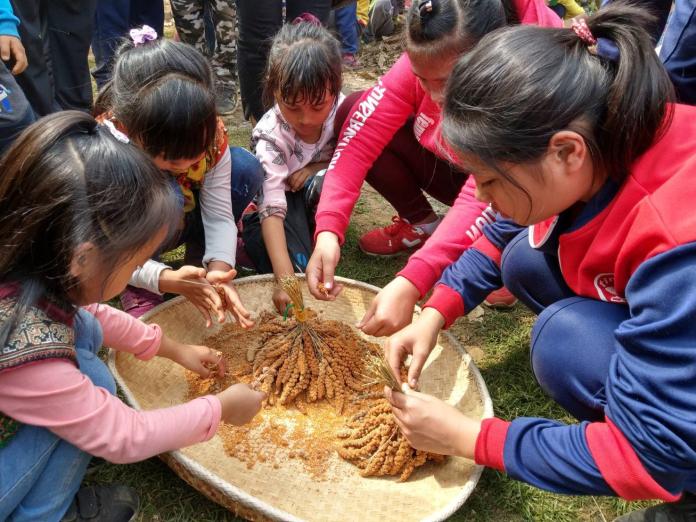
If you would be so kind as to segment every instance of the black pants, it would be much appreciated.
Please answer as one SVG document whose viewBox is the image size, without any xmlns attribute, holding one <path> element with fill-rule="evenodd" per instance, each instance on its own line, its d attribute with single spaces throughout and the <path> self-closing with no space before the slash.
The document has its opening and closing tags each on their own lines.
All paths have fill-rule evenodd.
<svg viewBox="0 0 696 522">
<path fill-rule="evenodd" d="M 253 118 L 258 121 L 265 112 L 262 101 L 263 77 L 272 38 L 282 26 L 282 0 L 236 0 L 239 33 L 238 40 L 238 74 L 245 119 Z M 302 13 L 307 12 L 313 14 L 323 22 L 327 23 L 331 8 L 331 0 L 287 0 L 287 9 L 286 18 L 289 22 Z"/>
<path fill-rule="evenodd" d="M 313 237 L 315 229 L 315 216 L 324 180 L 325 171 L 321 171 L 306 182 L 302 190 L 295 192 L 286 192 L 287 210 L 284 222 L 284 228 L 288 254 L 291 260 L 295 272 L 304 272 L 313 250 Z M 267 252 L 262 233 L 260 220 L 257 212 L 243 216 L 243 237 L 245 249 L 259 274 L 273 273 L 273 267 Z"/>
<path fill-rule="evenodd" d="M 76 109 L 90 111 L 92 103 L 92 89 L 87 58 L 92 36 L 96 0 L 11 0 L 15 15 L 20 19 L 19 34 L 26 51 L 29 64 L 27 69 L 16 79 L 38 117 L 64 109 Z"/>
</svg>

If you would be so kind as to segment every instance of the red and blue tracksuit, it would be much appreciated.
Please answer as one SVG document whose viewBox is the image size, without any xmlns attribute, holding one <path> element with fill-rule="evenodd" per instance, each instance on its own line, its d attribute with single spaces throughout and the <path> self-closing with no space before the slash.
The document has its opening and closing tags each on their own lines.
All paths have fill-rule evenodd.
<svg viewBox="0 0 696 522">
<path fill-rule="evenodd" d="M 481 238 L 446 270 L 427 305 L 440 310 L 447 324 L 481 302 L 488 292 L 504 284 L 540 316 L 532 333 L 531 355 L 533 370 L 543 389 L 582 422 L 570 425 L 542 418 L 518 418 L 509 423 L 499 419 L 484 420 L 476 445 L 476 462 L 505 471 L 514 478 L 559 493 L 616 495 L 626 498 L 676 500 L 683 491 L 696 491 L 696 108 L 675 104 L 673 118 L 661 138 L 633 164 L 623 184 L 609 181 L 588 203 L 523 231 L 505 219 L 487 226 Z"/>
</svg>

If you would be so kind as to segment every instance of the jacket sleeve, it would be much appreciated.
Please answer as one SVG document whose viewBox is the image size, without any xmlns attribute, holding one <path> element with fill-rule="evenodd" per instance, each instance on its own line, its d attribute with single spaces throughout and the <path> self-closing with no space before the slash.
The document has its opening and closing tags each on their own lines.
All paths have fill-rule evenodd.
<svg viewBox="0 0 696 522">
<path fill-rule="evenodd" d="M 131 353 L 141 360 L 148 360 L 155 356 L 159 350 L 163 334 L 159 324 L 147 324 L 118 309 L 106 304 L 92 304 L 83 308 L 96 317 L 101 326 L 103 335 L 103 344 L 115 350 Z"/>
<path fill-rule="evenodd" d="M 403 54 L 395 64 L 375 86 L 365 92 L 358 104 L 357 109 L 350 114 L 345 122 L 332 159 L 327 171 L 316 216 L 316 227 L 315 236 L 322 231 L 329 231 L 335 233 L 342 244 L 350 216 L 359 197 L 362 185 L 370 168 L 396 133 L 415 112 L 417 106 L 418 90 L 418 81 L 412 71 L 407 55 Z"/>
<path fill-rule="evenodd" d="M 676 500 L 686 487 L 693 487 L 696 464 L 696 396 L 696 353 L 692 344 L 696 338 L 696 280 L 692 274 L 696 259 L 696 242 L 672 249 L 644 262 L 630 278 L 625 292 L 631 316 L 616 329 L 616 352 L 611 363 L 605 386 L 606 401 L 604 422 L 567 425 L 544 419 L 519 418 L 510 423 L 495 419 L 485 421 L 476 445 L 476 459 L 479 463 L 503 469 L 513 477 L 551 491 L 578 494 L 614 494 L 630 500 L 649 499 Z"/>
<path fill-rule="evenodd" d="M 213 169 L 206 173 L 200 192 L 201 215 L 204 228 L 205 240 L 205 254 L 203 258 L 203 263 L 206 267 L 209 262 L 216 260 L 225 262 L 231 266 L 235 266 L 237 239 L 237 229 L 234 219 L 231 198 L 231 156 L 228 148 Z"/>
<path fill-rule="evenodd" d="M 431 296 L 424 306 L 434 308 L 445 317 L 445 328 L 449 327 L 457 318 L 467 313 L 483 301 L 490 292 L 502 286 L 500 263 L 503 249 L 512 239 L 522 231 L 521 227 L 510 220 L 499 218 L 497 221 L 483 228 L 483 234 L 451 265 L 444 271 Z"/>
<path fill-rule="evenodd" d="M 287 212 L 287 202 L 285 194 L 286 186 L 286 181 L 290 174 L 288 165 L 291 155 L 290 144 L 286 142 L 286 137 L 281 132 L 273 133 L 279 126 L 271 110 L 271 114 L 267 113 L 254 130 L 252 140 L 255 144 L 255 154 L 264 169 L 264 180 L 262 188 L 262 195 L 258 209 L 260 220 L 264 219 L 270 215 L 276 215 L 284 218 Z"/>
<path fill-rule="evenodd" d="M 13 36 L 19 38 L 18 27 L 20 22 L 18 18 L 14 15 L 12 7 L 9 0 L 0 0 L 0 35 L 9 36 Z"/>
<path fill-rule="evenodd" d="M 439 226 L 425 244 L 410 257 L 407 264 L 397 275 L 404 277 L 417 287 L 422 297 L 426 295 L 440 277 L 447 266 L 455 262 L 472 243 L 481 236 L 483 227 L 495 220 L 496 214 L 488 205 L 475 199 L 475 183 L 474 178 L 470 176 L 462 188 L 452 207 L 448 210 Z"/>
<path fill-rule="evenodd" d="M 0 382 L 0 401 L 3 413 L 22 423 L 45 427 L 58 436 L 86 452 L 115 463 L 127 463 L 142 460 L 166 451 L 177 449 L 212 438 L 220 422 L 221 406 L 219 399 L 214 396 L 201 397 L 187 403 L 150 411 L 135 411 L 104 388 L 97 386 L 71 362 L 64 359 L 55 359 L 39 363 L 25 365 L 3 372 Z"/>
</svg>

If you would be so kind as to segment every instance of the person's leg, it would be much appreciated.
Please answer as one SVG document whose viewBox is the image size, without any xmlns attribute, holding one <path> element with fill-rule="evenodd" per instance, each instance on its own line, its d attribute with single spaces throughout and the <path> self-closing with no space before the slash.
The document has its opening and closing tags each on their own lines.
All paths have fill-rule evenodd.
<svg viewBox="0 0 696 522">
<path fill-rule="evenodd" d="M 35 116 L 22 90 L 16 82 L 14 77 L 4 64 L 0 61 L 0 155 L 4 152 L 21 132 L 35 121 Z"/>
<path fill-rule="evenodd" d="M 287 22 L 292 22 L 295 18 L 303 13 L 310 13 L 316 17 L 325 25 L 327 24 L 331 10 L 332 3 L 331 0 L 287 0 Z"/>
<path fill-rule="evenodd" d="M 664 64 L 676 89 L 678 100 L 683 103 L 696 104 L 696 0 L 676 0 L 674 9 L 667 23 L 660 51 L 660 57 Z"/>
<path fill-rule="evenodd" d="M 233 112 L 237 104 L 237 57 L 236 8 L 233 0 L 210 0 L 207 6 L 211 8 L 215 31 L 215 48 L 211 58 L 211 64 L 215 76 L 216 86 L 216 94 L 218 113 L 225 115 Z"/>
<path fill-rule="evenodd" d="M 296 272 L 304 272 L 312 251 L 312 241 L 313 231 L 310 216 L 308 215 L 305 198 L 306 189 L 296 192 L 286 192 L 287 209 L 284 221 L 284 229 L 288 255 Z M 259 274 L 273 273 L 273 267 L 267 252 L 261 228 L 261 224 L 257 211 L 243 217 L 243 231 L 244 247 L 256 270 Z"/>
<path fill-rule="evenodd" d="M 503 283 L 508 290 L 535 313 L 539 314 L 547 307 L 560 300 L 576 295 L 567 285 L 561 273 L 557 258 L 531 247 L 528 238 L 528 231 L 524 230 L 507 245 L 501 257 L 501 269 Z"/>
<path fill-rule="evenodd" d="M 232 206 L 235 222 L 239 222 L 244 211 L 260 191 L 262 187 L 264 179 L 264 173 L 263 168 L 257 158 L 249 151 L 241 147 L 230 147 L 231 161 L 232 165 L 231 186 L 231 190 Z"/>
<path fill-rule="evenodd" d="M 88 55 L 92 38 L 96 0 L 53 0 L 45 2 L 48 28 L 47 37 L 50 53 L 50 69 L 53 79 L 57 104 L 64 109 L 75 109 L 90 112 L 92 107 L 92 87 L 88 61 Z"/>
<path fill-rule="evenodd" d="M 204 23 L 203 0 L 171 0 L 172 12 L 177 32 L 181 41 L 193 46 L 203 54 L 207 54 L 208 50 L 205 39 Z"/>
<path fill-rule="evenodd" d="M 28 65 L 25 71 L 16 77 L 17 82 L 23 91 L 35 113 L 39 117 L 61 110 L 60 106 L 56 103 L 54 85 L 49 68 L 47 47 L 46 16 L 43 0 L 12 0 L 12 5 L 15 15 L 20 19 L 19 32 L 27 57 Z"/>
<path fill-rule="evenodd" d="M 369 13 L 369 21 L 366 32 L 374 39 L 378 39 L 385 36 L 389 36 L 393 34 L 395 29 L 393 19 L 394 12 L 391 0 L 377 0 L 371 7 Z"/>
<path fill-rule="evenodd" d="M 148 25 L 154 29 L 160 36 L 164 37 L 164 7 L 163 0 L 130 0 L 130 18 L 129 22 L 130 28 L 144 25 Z"/>
<path fill-rule="evenodd" d="M 0 469 L 13 471 L 0 474 L 0 519 L 13 521 L 58 520 L 64 515 L 78 490 L 91 456 L 59 438 L 46 428 L 24 425 L 6 446 L 0 449 Z M 102 344 L 102 329 L 95 317 L 84 311 L 79 311 L 75 326 L 77 358 L 80 371 L 89 377 L 95 385 L 102 387 L 115 394 L 116 389 L 114 380 L 106 366 L 96 355 Z"/>
<path fill-rule="evenodd" d="M 533 328 L 530 354 L 533 371 L 542 389 L 554 400 L 579 420 L 603 421 L 606 402 L 605 387 L 610 365 L 615 354 L 615 331 L 619 324 L 630 317 L 628 306 L 575 296 L 557 301 L 544 309 Z"/>
<path fill-rule="evenodd" d="M 265 109 L 262 102 L 263 76 L 270 45 L 270 40 L 280 28 L 282 23 L 282 9 L 280 0 L 237 0 L 237 10 L 239 34 L 238 39 L 238 72 L 241 95 L 245 118 L 257 121 L 264 115 Z"/>
<path fill-rule="evenodd" d="M 343 54 L 355 55 L 358 51 L 359 46 L 357 26 L 357 19 L 356 4 L 353 3 L 334 10 L 335 23 L 341 46 L 341 50 Z"/>
<path fill-rule="evenodd" d="M 423 148 L 416 140 L 412 130 L 413 122 L 409 121 L 398 131 L 373 164 L 366 177 L 367 182 L 394 207 L 400 217 L 414 224 L 435 219 L 434 212 L 423 191 L 424 185 L 432 187 L 432 180 L 437 177 L 442 177 L 454 192 L 447 194 L 447 190 L 437 191 L 440 195 L 447 195 L 445 203 L 452 205 L 466 177 L 463 178 L 459 187 L 455 187 L 456 183 L 450 183 L 452 170 L 445 162 L 441 162 L 431 153 Z M 334 124 L 337 137 L 345 121 L 353 113 L 363 93 L 358 92 L 348 95 L 337 111 Z"/>
<path fill-rule="evenodd" d="M 128 33 L 129 25 L 131 0 L 98 0 L 95 13 L 95 22 L 92 43 L 92 50 L 95 60 L 95 66 L 92 70 L 92 75 L 100 90 L 111 77 L 114 53 L 121 41 Z"/>
</svg>

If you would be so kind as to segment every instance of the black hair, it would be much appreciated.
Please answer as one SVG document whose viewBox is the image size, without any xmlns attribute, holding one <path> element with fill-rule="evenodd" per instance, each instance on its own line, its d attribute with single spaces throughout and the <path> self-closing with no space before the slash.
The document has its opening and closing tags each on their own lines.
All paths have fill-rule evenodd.
<svg viewBox="0 0 696 522">
<path fill-rule="evenodd" d="M 414 1 L 407 14 L 404 34 L 408 53 L 432 58 L 461 53 L 468 51 L 485 35 L 508 24 L 518 24 L 519 20 L 509 0 L 422 0 Z"/>
<path fill-rule="evenodd" d="M 460 59 L 448 81 L 443 109 L 443 136 L 459 153 L 472 154 L 504 175 L 499 167 L 501 162 L 520 164 L 536 162 L 546 153 L 550 139 L 557 132 L 565 129 L 577 132 L 584 138 L 596 169 L 619 182 L 624 179 L 632 162 L 650 147 L 670 121 L 671 113 L 669 102 L 674 96 L 672 85 L 654 50 L 650 37 L 645 29 L 653 22 L 647 11 L 616 2 L 586 20 L 593 36 L 614 49 L 613 56 L 600 53 L 579 38 L 572 29 L 520 26 L 503 29 L 485 37 L 473 51 Z"/>
<path fill-rule="evenodd" d="M 272 107 L 277 95 L 285 103 L 292 105 L 302 101 L 312 104 L 321 103 L 325 98 L 327 91 L 338 100 L 342 85 L 342 69 L 340 45 L 327 29 L 311 22 L 302 21 L 298 23 L 285 24 L 273 39 L 267 62 L 263 97 L 266 108 Z"/>
<path fill-rule="evenodd" d="M 165 160 L 187 159 L 196 157 L 209 150 L 214 143 L 217 124 L 217 119 L 212 71 L 206 58 L 192 46 L 166 39 L 157 39 L 136 46 L 131 40 L 124 41 L 117 51 L 111 80 L 98 95 L 93 111 L 95 115 L 110 114 L 127 130 L 128 135 L 153 157 L 162 155 Z"/>
<path fill-rule="evenodd" d="M 168 179 L 138 147 L 118 141 L 105 126 L 99 126 L 93 117 L 79 111 L 64 111 L 47 116 L 27 128 L 0 159 L 0 209 L 0 284 L 18 284 L 18 296 L 11 317 L 0 325 L 0 346 L 4 345 L 17 323 L 30 307 L 45 298 L 69 314 L 75 311 L 75 295 L 81 292 L 78 283 L 70 274 L 70 268 L 77 246 L 86 243 L 94 244 L 103 272 L 110 275 L 117 265 L 129 259 L 165 227 L 172 235 L 180 217 L 175 191 Z"/>
</svg>

